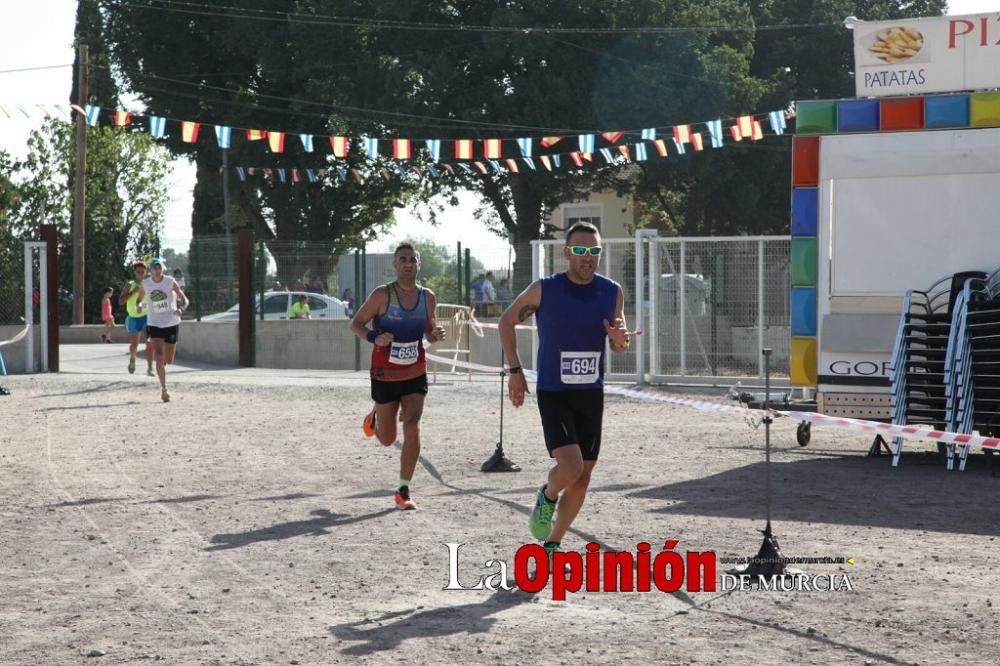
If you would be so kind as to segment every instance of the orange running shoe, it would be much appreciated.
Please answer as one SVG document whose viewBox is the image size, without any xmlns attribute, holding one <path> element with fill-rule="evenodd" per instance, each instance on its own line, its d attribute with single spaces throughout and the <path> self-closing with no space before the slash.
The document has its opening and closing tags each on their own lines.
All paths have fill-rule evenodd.
<svg viewBox="0 0 1000 666">
<path fill-rule="evenodd" d="M 401 510 L 415 510 L 416 506 L 410 497 L 409 491 L 409 487 L 401 487 L 395 494 L 394 500 L 397 508 Z"/>
<path fill-rule="evenodd" d="M 374 407 L 371 412 L 364 418 L 363 425 L 363 433 L 366 438 L 370 438 L 376 435 L 375 410 Z"/>
</svg>

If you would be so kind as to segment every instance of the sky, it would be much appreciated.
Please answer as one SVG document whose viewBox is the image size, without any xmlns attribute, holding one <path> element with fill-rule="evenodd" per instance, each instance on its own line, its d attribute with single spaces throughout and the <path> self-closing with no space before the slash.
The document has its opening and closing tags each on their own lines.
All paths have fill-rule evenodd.
<svg viewBox="0 0 1000 666">
<path fill-rule="evenodd" d="M 76 0 L 0 0 L 3 6 L 3 19 L 0 23 L 0 104 L 67 104 L 71 86 L 73 56 L 72 43 L 76 4 Z M 380 251 L 405 238 L 422 237 L 450 246 L 459 241 L 466 247 L 492 253 L 505 251 L 508 244 L 475 221 L 473 215 L 478 199 L 470 193 L 462 193 L 458 207 L 448 209 L 439 217 L 440 223 L 436 228 L 419 220 L 415 210 L 397 212 L 397 223 L 388 236 L 372 247 L 371 251 Z M 191 235 L 190 224 L 192 190 L 195 182 L 193 166 L 183 160 L 174 160 L 168 190 L 170 197 L 164 227 L 163 246 L 186 250 Z M 27 134 L 40 124 L 40 120 L 18 116 L 12 119 L 0 112 L 0 148 L 19 156 L 25 154 Z M 1000 0 L 953 0 L 949 4 L 949 14 L 967 14 L 1000 11 Z M 49 69 L 18 73 L 5 70 L 53 66 Z"/>
</svg>

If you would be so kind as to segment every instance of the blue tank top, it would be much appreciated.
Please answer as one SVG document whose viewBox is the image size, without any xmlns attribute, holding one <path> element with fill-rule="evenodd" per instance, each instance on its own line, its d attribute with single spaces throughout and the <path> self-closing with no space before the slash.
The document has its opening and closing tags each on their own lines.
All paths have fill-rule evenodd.
<svg viewBox="0 0 1000 666">
<path fill-rule="evenodd" d="M 552 391 L 594 389 L 603 387 L 603 366 L 606 337 L 603 321 L 613 322 L 620 287 L 618 283 L 597 273 L 588 285 L 574 284 L 563 272 L 541 279 L 541 305 L 535 316 L 539 335 L 537 391 Z"/>
<path fill-rule="evenodd" d="M 389 303 L 385 313 L 374 318 L 373 327 L 377 334 L 389 332 L 393 335 L 393 341 L 390 345 L 383 347 L 374 346 L 372 351 L 371 378 L 387 381 L 400 381 L 417 377 L 424 373 L 426 367 L 425 354 L 422 342 L 428 323 L 427 303 L 424 288 L 419 288 L 416 305 L 408 311 L 400 305 L 395 282 L 387 286 L 389 297 Z"/>
</svg>

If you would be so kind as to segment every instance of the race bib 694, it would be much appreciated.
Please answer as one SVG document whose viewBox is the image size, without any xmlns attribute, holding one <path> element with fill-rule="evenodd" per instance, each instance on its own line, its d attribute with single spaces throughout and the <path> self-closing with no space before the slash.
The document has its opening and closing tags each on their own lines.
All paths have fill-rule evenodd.
<svg viewBox="0 0 1000 666">
<path fill-rule="evenodd" d="M 592 384 L 597 382 L 599 378 L 599 372 L 600 352 L 562 352 L 560 359 L 560 377 L 563 384 Z"/>
</svg>

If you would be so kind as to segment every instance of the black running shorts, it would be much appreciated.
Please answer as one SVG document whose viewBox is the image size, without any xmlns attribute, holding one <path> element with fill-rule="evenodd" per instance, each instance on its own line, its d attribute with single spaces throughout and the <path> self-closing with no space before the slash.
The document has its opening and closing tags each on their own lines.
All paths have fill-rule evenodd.
<svg viewBox="0 0 1000 666">
<path fill-rule="evenodd" d="M 424 374 L 411 380 L 393 381 L 371 380 L 371 398 L 378 404 L 385 404 L 399 401 L 402 396 L 413 394 L 426 395 L 428 391 L 428 375 Z"/>
<path fill-rule="evenodd" d="M 541 418 L 546 447 L 551 457 L 555 448 L 574 444 L 579 445 L 584 461 L 597 461 L 600 449 L 604 399 L 603 389 L 587 389 L 583 390 L 551 391 L 536 391 L 536 398 Z"/>
<path fill-rule="evenodd" d="M 148 337 L 154 339 L 161 339 L 168 344 L 177 344 L 179 333 L 179 325 L 175 325 L 170 327 L 157 327 L 147 325 L 146 329 Z"/>
</svg>

